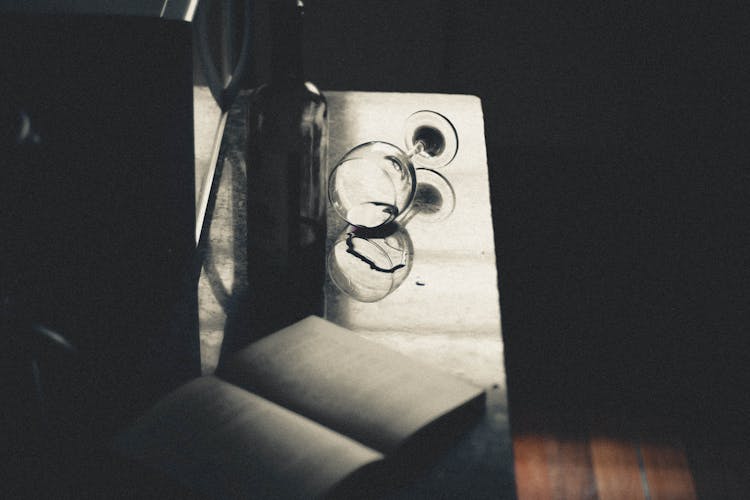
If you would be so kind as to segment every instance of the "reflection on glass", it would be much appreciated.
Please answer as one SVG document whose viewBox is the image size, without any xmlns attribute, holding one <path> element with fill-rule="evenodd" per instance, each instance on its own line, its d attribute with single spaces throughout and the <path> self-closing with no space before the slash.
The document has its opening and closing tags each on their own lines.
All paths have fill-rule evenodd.
<svg viewBox="0 0 750 500">
<path fill-rule="evenodd" d="M 328 256 L 328 272 L 332 281 L 339 289 L 353 298 L 362 302 L 373 302 L 383 299 L 401 285 L 412 269 L 414 251 L 412 242 L 406 230 L 397 224 L 392 224 L 376 231 L 363 229 L 350 226 L 343 231 L 333 245 Z"/>
</svg>

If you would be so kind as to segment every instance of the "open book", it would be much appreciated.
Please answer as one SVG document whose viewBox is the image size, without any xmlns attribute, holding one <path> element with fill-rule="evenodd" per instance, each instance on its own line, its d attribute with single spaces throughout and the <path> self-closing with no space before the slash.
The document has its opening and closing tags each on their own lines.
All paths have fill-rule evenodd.
<svg viewBox="0 0 750 500">
<path fill-rule="evenodd" d="M 115 439 L 114 448 L 124 456 L 161 471 L 194 490 L 212 498 L 312 498 L 339 494 L 369 475 L 383 481 L 383 470 L 402 470 L 419 455 L 430 454 L 432 438 L 443 438 L 463 427 L 484 410 L 485 394 L 482 389 L 390 350 L 320 318 L 312 316 L 256 342 L 234 355 L 217 376 L 205 376 L 185 384 L 164 398 Z M 399 463 L 395 468 L 385 466 L 394 461 Z"/>
</svg>

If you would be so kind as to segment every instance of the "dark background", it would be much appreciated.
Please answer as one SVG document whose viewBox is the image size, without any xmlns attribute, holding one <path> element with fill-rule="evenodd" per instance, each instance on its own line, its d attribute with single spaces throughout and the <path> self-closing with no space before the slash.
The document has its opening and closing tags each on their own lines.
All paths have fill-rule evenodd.
<svg viewBox="0 0 750 500">
<path fill-rule="evenodd" d="M 307 1 L 306 74 L 323 89 L 471 93 L 483 99 L 511 409 L 534 404 L 575 415 L 583 406 L 595 412 L 624 414 L 626 418 L 665 421 L 692 433 L 727 434 L 745 428 L 748 303 L 748 148 L 747 35 L 740 8 L 662 4 L 611 6 L 530 1 L 462 2 L 417 0 L 412 2 L 313 0 Z M 267 35 L 259 1 L 255 36 L 257 81 L 267 78 Z"/>
<path fill-rule="evenodd" d="M 308 77 L 322 89 L 468 93 L 480 96 L 483 102 L 512 426 L 518 430 L 523 414 L 561 415 L 562 431 L 613 419 L 626 427 L 636 421 L 652 429 L 665 425 L 691 437 L 736 441 L 747 432 L 748 298 L 750 260 L 747 245 L 750 152 L 748 148 L 748 37 L 744 9 L 704 5 L 630 4 L 623 6 L 590 6 L 534 1 L 463 1 L 308 0 L 305 51 Z M 124 240 L 132 233 L 155 254 L 170 249 L 159 242 L 192 234 L 192 230 L 161 234 L 162 224 L 126 193 L 139 190 L 138 179 L 153 179 L 145 175 L 116 175 L 129 189 L 113 186 L 111 192 L 124 194 L 110 199 L 89 184 L 90 198 L 107 204 L 132 203 L 102 223 L 98 212 L 85 215 L 102 226 L 121 227 L 128 214 L 140 213 L 135 232 L 116 236 L 137 268 L 138 252 Z M 61 175 L 55 184 L 11 168 L 9 172 L 45 188 L 35 201 L 4 183 L 5 200 L 61 206 L 76 193 L 56 186 L 83 186 Z M 91 146 L 107 158 L 123 152 L 106 146 L 115 142 L 94 99 L 71 118 L 63 130 L 88 123 L 91 135 L 107 138 Z M 268 29 L 262 0 L 255 1 L 255 72 L 245 84 L 252 87 L 268 78 Z M 163 59 L 144 57 L 165 82 L 189 65 L 172 58 L 173 51 L 157 52 Z M 90 309 L 60 315 L 96 333 L 102 325 L 87 322 L 88 314 L 101 313 L 92 303 Z M 142 293 L 127 293 L 144 302 L 142 318 L 166 309 Z M 177 286 L 144 271 L 135 287 Z M 131 36 L 106 30 L 96 39 L 119 43 Z M 112 354 L 120 347 L 106 336 L 90 336 Z M 153 201 L 177 188 L 168 182 L 154 186 Z M 171 130 L 156 104 L 149 120 Z M 111 265 L 103 276 L 129 275 L 127 266 Z M 106 170 L 92 170 L 105 185 L 119 163 Z M 34 249 L 49 254 L 44 233 L 39 233 Z M 174 213 L 185 214 L 183 203 L 193 202 L 175 195 Z M 121 80 L 141 89 L 138 70 Z M 144 51 L 134 46 L 127 60 L 140 61 Z M 180 240 L 172 246 L 192 251 L 192 240 Z M 89 44 L 90 59 L 96 62 L 98 44 Z M 110 281 L 101 278 L 90 285 L 105 289 Z M 17 253 L 32 262 L 28 249 L 18 246 Z M 174 278 L 181 270 L 155 267 Z M 66 227 L 47 224 L 64 237 Z M 62 105 L 51 91 L 49 106 Z M 123 101 L 135 111 L 143 103 Z M 77 162 L 88 151 L 71 152 Z M 78 92 L 97 92 L 96 83 Z M 153 44 L 178 42 L 168 36 Z M 106 97 L 119 89 L 102 87 Z M 130 302 L 111 306 L 132 310 Z M 131 136 L 146 143 L 154 137 Z M 13 223 L 10 210 L 2 220 Z M 159 151 L 171 159 L 172 150 Z"/>
</svg>

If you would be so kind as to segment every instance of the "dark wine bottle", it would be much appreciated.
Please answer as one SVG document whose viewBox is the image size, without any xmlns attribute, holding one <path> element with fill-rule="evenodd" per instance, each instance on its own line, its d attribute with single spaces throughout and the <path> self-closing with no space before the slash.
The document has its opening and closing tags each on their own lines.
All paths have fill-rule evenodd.
<svg viewBox="0 0 750 500">
<path fill-rule="evenodd" d="M 254 337 L 261 336 L 293 323 L 310 314 L 323 315 L 323 285 L 325 269 L 326 205 L 327 103 L 321 92 L 304 78 L 302 50 L 303 20 L 303 3 L 298 0 L 276 0 L 271 2 L 270 20 L 272 33 L 271 81 L 253 91 L 247 111 L 247 193 L 249 317 L 250 334 Z"/>
</svg>

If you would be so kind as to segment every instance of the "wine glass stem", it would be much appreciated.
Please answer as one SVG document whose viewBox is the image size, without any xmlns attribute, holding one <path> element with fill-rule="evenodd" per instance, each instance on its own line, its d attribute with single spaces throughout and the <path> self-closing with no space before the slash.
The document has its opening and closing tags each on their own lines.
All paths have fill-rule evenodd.
<svg viewBox="0 0 750 500">
<path fill-rule="evenodd" d="M 423 140 L 418 140 L 414 145 L 414 147 L 406 153 L 406 156 L 410 159 L 419 154 L 425 151 L 426 147 L 426 145 Z"/>
</svg>

